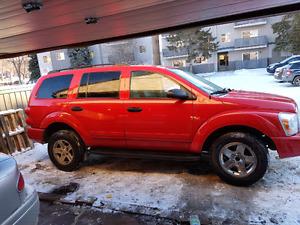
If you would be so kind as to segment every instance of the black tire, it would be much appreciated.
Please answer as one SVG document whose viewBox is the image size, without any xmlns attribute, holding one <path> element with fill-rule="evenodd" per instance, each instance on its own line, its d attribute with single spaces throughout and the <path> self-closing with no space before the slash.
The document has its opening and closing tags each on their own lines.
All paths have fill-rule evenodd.
<svg viewBox="0 0 300 225">
<path fill-rule="evenodd" d="M 300 76 L 296 76 L 293 81 L 293 83 L 292 81 L 293 85 L 299 87 L 300 85 Z"/>
<path fill-rule="evenodd" d="M 80 164 L 83 160 L 84 156 L 85 148 L 83 143 L 79 136 L 73 131 L 69 130 L 60 130 L 51 135 L 48 142 L 48 153 L 51 160 L 55 166 L 59 169 L 63 171 L 69 172 L 77 170 L 79 168 Z M 59 141 L 61 141 L 66 144 L 72 148 L 72 155 L 71 153 L 72 158 L 73 159 L 69 160 L 63 164 L 57 158 L 59 154 L 54 155 L 54 147 L 55 145 L 59 145 Z"/>
<path fill-rule="evenodd" d="M 223 135 L 219 137 L 215 140 L 211 146 L 211 160 L 212 166 L 215 171 L 221 179 L 230 184 L 238 186 L 248 186 L 253 184 L 262 178 L 267 171 L 269 158 L 268 151 L 267 147 L 255 136 L 247 133 L 239 132 L 231 132 Z M 249 154 L 252 160 L 256 158 L 253 163 L 254 164 L 249 163 L 249 165 L 252 170 L 249 169 L 249 174 L 245 173 L 242 174 L 243 177 L 238 177 L 239 170 L 236 164 L 242 164 L 243 161 L 244 168 L 247 168 L 245 163 L 245 159 L 247 156 L 242 159 L 236 156 L 237 152 L 237 147 L 235 151 L 233 146 L 237 146 L 241 144 L 243 146 L 247 146 L 246 150 L 243 150 L 245 155 Z M 232 161 L 228 163 L 231 165 L 231 169 L 226 168 L 224 161 L 227 158 L 225 153 L 226 146 L 232 146 L 233 150 L 228 152 L 235 154 L 229 159 Z M 247 150 L 251 148 L 251 152 Z M 220 152 L 223 148 L 223 153 Z M 232 170 L 236 170 L 236 172 Z"/>
</svg>

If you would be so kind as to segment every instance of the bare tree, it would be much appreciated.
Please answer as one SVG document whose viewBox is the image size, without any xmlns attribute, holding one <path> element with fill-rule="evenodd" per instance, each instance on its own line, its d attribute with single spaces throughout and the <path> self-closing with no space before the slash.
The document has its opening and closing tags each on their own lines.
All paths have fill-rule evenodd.
<svg viewBox="0 0 300 225">
<path fill-rule="evenodd" d="M 13 65 L 15 72 L 18 77 L 20 85 L 21 83 L 22 85 L 22 80 L 25 78 L 27 70 L 28 64 L 27 66 L 28 62 L 27 56 L 21 56 L 13 58 L 6 60 L 9 62 Z"/>
</svg>

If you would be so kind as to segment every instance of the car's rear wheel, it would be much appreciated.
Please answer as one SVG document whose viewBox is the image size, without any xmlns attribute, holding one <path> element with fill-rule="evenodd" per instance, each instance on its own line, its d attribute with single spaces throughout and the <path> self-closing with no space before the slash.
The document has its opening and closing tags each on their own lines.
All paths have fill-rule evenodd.
<svg viewBox="0 0 300 225">
<path fill-rule="evenodd" d="M 79 136 L 74 132 L 70 130 L 60 130 L 51 135 L 48 144 L 48 153 L 51 160 L 56 167 L 61 170 L 69 172 L 78 169 L 83 159 L 84 150 L 84 146 Z"/>
<path fill-rule="evenodd" d="M 248 186 L 254 183 L 263 177 L 268 167 L 268 151 L 265 145 L 261 141 L 251 134 L 239 132 L 232 132 L 224 134 L 215 140 L 211 147 L 211 161 L 214 169 L 221 179 L 228 183 L 239 186 Z"/>
<path fill-rule="evenodd" d="M 298 77 L 295 77 L 293 81 L 293 85 L 299 87 L 300 85 L 300 76 L 296 76 Z"/>
</svg>

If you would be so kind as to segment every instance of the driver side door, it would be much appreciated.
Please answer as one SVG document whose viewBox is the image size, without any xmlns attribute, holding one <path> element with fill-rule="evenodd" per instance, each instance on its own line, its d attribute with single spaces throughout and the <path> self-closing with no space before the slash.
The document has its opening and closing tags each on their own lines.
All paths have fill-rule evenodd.
<svg viewBox="0 0 300 225">
<path fill-rule="evenodd" d="M 125 135 L 128 148 L 133 148 L 153 150 L 162 150 L 179 151 L 188 150 L 192 140 L 192 126 L 193 104 L 193 100 L 182 100 L 167 97 L 167 92 L 172 89 L 182 89 L 190 94 L 190 91 L 170 76 L 152 71 L 139 70 L 139 71 L 130 71 L 129 98 L 123 102 L 127 111 L 125 130 Z"/>
</svg>

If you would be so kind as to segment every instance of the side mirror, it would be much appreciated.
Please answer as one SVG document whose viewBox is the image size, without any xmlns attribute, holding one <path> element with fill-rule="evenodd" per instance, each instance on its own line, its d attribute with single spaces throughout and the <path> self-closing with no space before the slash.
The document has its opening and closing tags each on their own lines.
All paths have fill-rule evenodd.
<svg viewBox="0 0 300 225">
<path fill-rule="evenodd" d="M 167 92 L 167 97 L 169 98 L 173 98 L 182 100 L 186 100 L 190 98 L 189 97 L 188 93 L 181 89 L 172 89 Z"/>
</svg>

